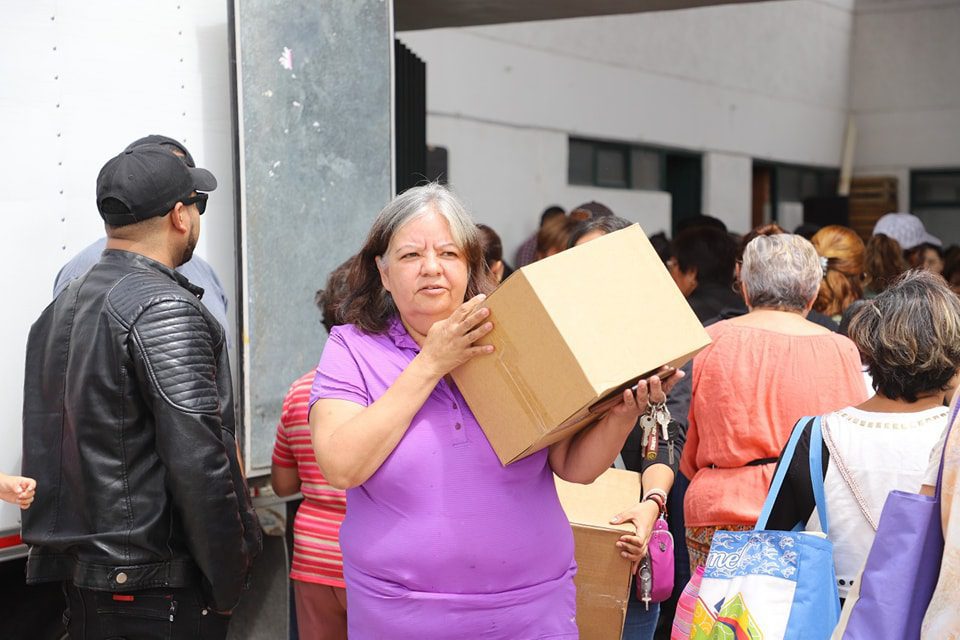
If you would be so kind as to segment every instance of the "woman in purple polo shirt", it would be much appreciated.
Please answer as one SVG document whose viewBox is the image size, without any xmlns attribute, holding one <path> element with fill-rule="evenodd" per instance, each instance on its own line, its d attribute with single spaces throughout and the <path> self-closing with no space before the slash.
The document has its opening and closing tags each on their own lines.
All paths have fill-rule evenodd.
<svg viewBox="0 0 960 640">
<path fill-rule="evenodd" d="M 610 466 L 647 403 L 647 387 L 642 382 L 635 396 L 626 390 L 621 403 L 593 428 L 503 468 L 448 373 L 469 359 L 492 353 L 492 347 L 473 344 L 493 328 L 480 304 L 492 285 L 484 265 L 478 232 L 460 202 L 443 186 L 432 184 L 410 189 L 387 205 L 377 218 L 348 278 L 350 292 L 339 310 L 344 325 L 332 330 L 321 358 L 311 394 L 310 422 L 318 461 L 330 483 L 347 489 L 347 514 L 340 533 L 348 600 L 348 633 L 352 640 L 375 638 L 431 640 L 440 638 L 553 639 L 576 638 L 573 538 L 556 493 L 553 472 L 568 481 L 589 483 Z M 665 396 L 658 380 L 651 378 L 649 393 L 657 401 Z"/>
</svg>

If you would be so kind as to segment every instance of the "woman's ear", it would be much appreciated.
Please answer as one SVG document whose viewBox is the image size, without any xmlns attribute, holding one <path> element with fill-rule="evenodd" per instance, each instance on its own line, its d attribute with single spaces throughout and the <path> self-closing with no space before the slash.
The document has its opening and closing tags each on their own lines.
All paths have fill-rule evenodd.
<svg viewBox="0 0 960 640">
<path fill-rule="evenodd" d="M 743 281 L 738 280 L 739 286 L 739 291 L 741 295 L 748 310 L 753 310 L 749 300 L 746 287 Z"/>
<path fill-rule="evenodd" d="M 382 256 L 375 256 L 374 260 L 380 274 L 382 286 L 387 292 L 391 291 L 389 282 L 387 265 L 386 260 L 384 260 Z"/>
<path fill-rule="evenodd" d="M 677 265 L 673 271 L 674 279 L 684 296 L 689 297 L 696 289 L 698 285 L 697 274 L 698 276 L 698 268 L 692 267 L 686 271 L 682 271 Z"/>
<path fill-rule="evenodd" d="M 954 377 L 948 382 L 944 398 L 944 404 L 949 405 L 952 403 L 953 397 L 956 393 L 959 386 L 960 388 L 960 370 L 954 373 Z"/>
<path fill-rule="evenodd" d="M 502 281 L 503 276 L 504 272 L 504 265 L 502 260 L 497 260 L 490 266 L 490 270 L 494 277 L 498 283 Z"/>
<path fill-rule="evenodd" d="M 820 284 L 818 284 L 817 289 L 814 293 L 812 297 L 808 302 L 802 312 L 803 317 L 807 317 L 810 312 L 813 308 L 815 304 L 819 294 L 820 288 Z"/>
</svg>

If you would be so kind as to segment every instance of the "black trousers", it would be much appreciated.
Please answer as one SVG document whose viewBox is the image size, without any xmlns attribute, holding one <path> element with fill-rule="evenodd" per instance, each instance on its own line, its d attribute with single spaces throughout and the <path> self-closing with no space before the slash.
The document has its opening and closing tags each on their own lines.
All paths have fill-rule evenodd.
<svg viewBox="0 0 960 640">
<path fill-rule="evenodd" d="M 64 623 L 71 640 L 224 640 L 231 617 L 218 614 L 206 604 L 199 588 L 158 588 L 122 593 L 113 593 L 75 587 L 72 583 L 64 583 L 63 587 L 67 602 L 67 608 L 64 614 Z"/>
</svg>

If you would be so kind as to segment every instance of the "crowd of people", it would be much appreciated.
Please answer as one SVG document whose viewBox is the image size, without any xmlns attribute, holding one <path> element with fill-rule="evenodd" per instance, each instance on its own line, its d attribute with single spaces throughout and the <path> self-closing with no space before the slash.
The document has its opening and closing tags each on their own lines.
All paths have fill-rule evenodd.
<svg viewBox="0 0 960 640">
<path fill-rule="evenodd" d="M 867 244 L 851 229 L 837 224 L 810 230 L 808 239 L 768 223 L 739 238 L 716 219 L 701 215 L 683 225 L 671 242 L 662 232 L 649 238 L 696 315 L 705 325 L 713 341 L 687 368 L 668 397 L 680 474 L 663 451 L 651 462 L 640 456 L 639 427 L 626 431 L 618 461 L 642 474 L 644 502 L 614 520 L 633 520 L 639 535 L 619 543 L 628 558 L 642 557 L 647 536 L 662 509 L 670 509 L 671 527 L 685 543 L 677 545 L 677 593 L 707 556 L 714 531 L 753 529 L 786 440 L 800 416 L 822 415 L 834 459 L 823 466 L 829 502 L 840 515 L 830 537 L 836 539 L 838 588 L 842 597 L 854 583 L 870 545 L 872 529 L 888 491 L 919 489 L 937 440 L 943 433 L 958 366 L 960 303 L 931 255 L 952 255 L 909 214 L 891 214 L 878 221 L 876 233 Z M 449 506 L 419 494 L 411 504 L 410 487 L 396 488 L 400 473 L 411 467 L 401 449 L 431 446 L 414 442 L 407 416 L 427 412 L 434 393 L 462 410 L 450 419 L 482 438 L 462 412 L 464 403 L 450 380 L 428 378 L 432 393 L 422 405 L 423 393 L 404 380 L 410 366 L 427 348 L 432 326 L 447 327 L 452 313 L 470 319 L 447 336 L 457 340 L 465 327 L 478 327 L 467 343 L 490 327 L 483 316 L 470 317 L 471 295 L 491 290 L 478 285 L 453 299 L 468 301 L 461 311 L 449 300 L 438 315 L 408 321 L 418 307 L 419 286 L 437 279 L 441 297 L 446 297 L 448 270 L 440 249 L 455 246 L 472 272 L 483 267 L 469 239 L 470 222 L 457 219 L 462 209 L 447 191 L 434 185 L 412 190 L 423 200 L 406 212 L 410 222 L 391 222 L 390 206 L 382 212 L 363 251 L 334 273 L 318 298 L 326 323 L 347 325 L 334 330 L 316 374 L 312 401 L 320 412 L 328 400 L 344 403 L 345 415 L 313 416 L 315 458 L 332 470 L 363 472 L 334 482 L 348 487 L 346 503 L 376 514 L 357 516 L 383 523 L 399 518 L 403 538 L 416 538 L 452 524 L 430 520 Z M 440 625 L 451 623 L 451 610 L 461 625 L 471 618 L 440 596 L 467 587 L 445 579 L 442 563 L 436 575 L 421 573 L 441 562 L 391 548 L 390 555 L 409 559 L 413 567 L 378 567 L 386 558 L 355 550 L 361 567 L 350 566 L 351 540 L 364 532 L 360 525 L 340 531 L 351 595 L 351 636 L 404 635 L 407 629 L 430 628 L 418 616 L 425 612 Z M 544 210 L 538 231 L 521 244 L 510 266 L 494 229 L 476 224 L 487 275 L 495 283 L 521 267 L 632 224 L 598 202 L 590 202 L 566 212 L 556 205 Z M 323 436 L 388 399 L 392 381 L 417 403 L 390 412 L 405 419 L 376 434 L 353 464 L 341 454 L 355 443 Z M 792 465 L 771 517 L 770 528 L 792 529 L 799 523 L 816 531 L 808 467 Z M 648 609 L 632 593 L 623 638 L 669 637 L 674 601 Z M 477 600 L 468 606 L 506 638 L 528 627 L 565 637 L 542 609 L 533 628 L 521 612 L 509 611 L 515 632 Z M 419 263 L 402 282 L 384 268 L 394 238 L 374 238 L 380 224 L 408 230 L 402 258 Z M 376 325 L 361 317 L 344 315 L 351 305 L 359 291 L 394 324 Z M 381 350 L 411 350 L 388 376 L 380 363 L 393 360 L 349 343 L 378 336 Z M 463 476 L 471 491 L 501 493 L 488 470 Z M 851 473 L 867 488 L 865 508 L 843 490 Z M 328 499 L 331 521 L 351 517 L 342 494 Z M 275 478 L 286 454 L 281 423 L 274 461 Z M 552 451 L 542 454 L 550 471 L 564 473 Z M 444 469 L 467 469 L 472 463 L 438 460 Z M 555 598 L 548 608 L 554 614 L 570 610 Z M 307 375 L 290 392 L 302 396 Z M 336 536 L 324 536 L 328 550 L 336 549 Z M 435 612 L 415 601 L 428 595 Z M 405 587 L 387 591 L 377 579 Z M 448 218 L 442 207 L 451 205 L 458 214 Z M 528 586 L 545 578 L 523 575 Z M 550 537 L 554 551 L 570 552 Z M 484 539 L 499 535 L 484 525 Z M 524 531 L 505 514 L 513 532 Z M 472 520 L 455 510 L 457 523 Z M 807 433 L 798 450 L 810 447 Z M 486 518 L 494 507 L 481 503 Z M 433 218 L 428 229 L 416 221 Z M 317 626 L 301 615 L 301 625 Z"/>
<path fill-rule="evenodd" d="M 643 557 L 655 522 L 666 514 L 676 538 L 675 596 L 708 558 L 715 532 L 753 529 L 790 434 L 803 416 L 822 416 L 824 482 L 840 599 L 857 585 L 887 493 L 935 484 L 942 459 L 945 553 L 926 628 L 956 630 L 960 541 L 951 512 L 960 506 L 960 436 L 944 437 L 960 364 L 960 270 L 956 246 L 945 250 L 916 216 L 897 212 L 880 218 L 869 241 L 840 224 L 791 234 L 771 223 L 739 236 L 708 215 L 685 220 L 672 239 L 660 232 L 649 239 L 712 342 L 675 375 L 640 380 L 594 426 L 503 467 L 449 373 L 467 360 L 490 356 L 493 346 L 478 344 L 496 322 L 482 302 L 513 271 L 631 225 L 604 205 L 591 201 L 568 211 L 552 205 L 509 264 L 496 231 L 473 220 L 449 188 L 430 183 L 399 194 L 376 217 L 362 248 L 331 273 L 315 300 L 329 335 L 318 366 L 293 380 L 279 417 L 270 479 L 277 496 L 303 495 L 293 523 L 292 585 L 300 638 L 577 638 L 574 541 L 553 478 L 587 484 L 615 464 L 640 473 L 641 499 L 610 518 L 635 525 L 609 551 L 637 564 Z M 0 498 L 24 508 L 23 539 L 30 547 L 27 582 L 63 582 L 71 638 L 134 637 L 223 638 L 262 539 L 236 448 L 223 289 L 194 254 L 205 204 L 217 181 L 174 139 L 148 135 L 107 162 L 97 179 L 97 203 L 107 236 L 60 271 L 53 302 L 30 330 L 25 384 L 23 477 L 0 475 Z M 817 530 L 807 430 L 802 435 L 770 514 L 768 528 Z M 677 601 L 641 602 L 632 588 L 623 639 L 669 638 Z M 640 417 L 665 402 L 673 419 L 653 455 L 643 455 Z"/>
</svg>

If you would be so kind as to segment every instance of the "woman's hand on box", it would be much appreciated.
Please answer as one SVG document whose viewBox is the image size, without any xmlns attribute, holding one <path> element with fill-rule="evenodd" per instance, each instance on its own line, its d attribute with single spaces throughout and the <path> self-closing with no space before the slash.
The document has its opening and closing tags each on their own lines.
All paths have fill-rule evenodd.
<svg viewBox="0 0 960 640">
<path fill-rule="evenodd" d="M 653 500 L 647 500 L 637 504 L 611 518 L 611 524 L 622 524 L 628 522 L 632 522 L 636 528 L 636 534 L 625 534 L 620 537 L 616 544 L 621 556 L 634 563 L 638 562 L 647 554 L 647 546 L 654 526 L 659 515 L 659 506 Z"/>
<path fill-rule="evenodd" d="M 611 411 L 614 415 L 637 418 L 645 412 L 650 404 L 659 404 L 665 402 L 668 393 L 685 374 L 682 370 L 678 369 L 665 380 L 661 380 L 660 375 L 654 375 L 647 379 L 640 379 L 636 386 L 636 395 L 629 388 L 622 393 L 622 402 L 618 403 Z M 674 370 L 666 366 L 657 371 L 661 375 Z"/>
<path fill-rule="evenodd" d="M 447 319 L 433 323 L 424 339 L 419 356 L 437 378 L 441 377 L 477 355 L 493 353 L 494 349 L 493 345 L 475 345 L 476 341 L 488 334 L 493 328 L 492 322 L 486 321 L 490 313 L 489 309 L 480 306 L 485 299 L 484 295 L 480 294 L 462 304 Z"/>
</svg>

